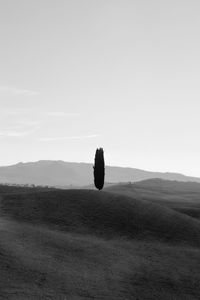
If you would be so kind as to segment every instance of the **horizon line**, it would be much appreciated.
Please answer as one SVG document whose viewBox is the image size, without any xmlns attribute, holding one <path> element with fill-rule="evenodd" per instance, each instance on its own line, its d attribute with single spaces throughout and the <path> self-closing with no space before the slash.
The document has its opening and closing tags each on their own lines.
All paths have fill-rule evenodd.
<svg viewBox="0 0 200 300">
<path fill-rule="evenodd" d="M 129 169 L 134 169 L 138 170 L 152 173 L 173 174 L 181 175 L 183 176 L 196 178 L 200 178 L 200 176 L 192 175 L 186 175 L 185 173 L 181 173 L 176 171 L 158 171 L 146 169 L 130 166 L 125 166 L 109 164 L 105 164 L 105 167 L 111 167 Z M 93 162 L 75 161 L 67 161 L 60 159 L 38 159 L 40 160 L 26 161 L 19 161 L 17 162 L 4 165 L 1 165 L 0 163 L 0 168 L 3 167 L 9 167 L 14 166 L 20 164 L 27 164 L 32 163 L 45 162 L 49 161 L 56 162 L 73 163 L 80 164 L 93 164 Z"/>
</svg>

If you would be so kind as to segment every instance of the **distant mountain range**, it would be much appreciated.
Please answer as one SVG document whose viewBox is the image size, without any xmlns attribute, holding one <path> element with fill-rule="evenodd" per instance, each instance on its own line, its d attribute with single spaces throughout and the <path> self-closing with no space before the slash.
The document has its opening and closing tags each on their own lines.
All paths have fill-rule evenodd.
<svg viewBox="0 0 200 300">
<path fill-rule="evenodd" d="M 0 183 L 5 183 L 45 185 L 61 187 L 70 187 L 89 186 L 93 184 L 93 165 L 89 163 L 80 163 L 59 161 L 43 160 L 36 162 L 20 163 L 13 165 L 0 167 Z M 105 179 L 107 183 L 134 182 L 155 178 L 159 178 L 167 180 L 173 180 L 187 182 L 187 181 L 200 182 L 200 178 L 186 176 L 182 174 L 174 173 L 166 173 L 145 171 L 140 169 L 120 167 L 106 166 L 106 175 Z"/>
</svg>

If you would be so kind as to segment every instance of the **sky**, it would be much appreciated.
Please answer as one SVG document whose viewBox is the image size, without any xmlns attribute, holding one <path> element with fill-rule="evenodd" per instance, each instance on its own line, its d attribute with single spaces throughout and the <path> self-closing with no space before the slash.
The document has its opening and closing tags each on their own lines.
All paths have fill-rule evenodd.
<svg viewBox="0 0 200 300">
<path fill-rule="evenodd" d="M 93 162 L 96 148 L 104 147 L 105 161 L 107 165 L 125 166 L 154 171 L 177 172 L 200 177 L 200 20 L 199 16 L 200 6 L 199 0 L 36 0 L 7 0 L 0 3 L 0 165 L 8 165 L 20 162 L 35 161 L 43 159 L 61 160 L 79 162 Z"/>
</svg>

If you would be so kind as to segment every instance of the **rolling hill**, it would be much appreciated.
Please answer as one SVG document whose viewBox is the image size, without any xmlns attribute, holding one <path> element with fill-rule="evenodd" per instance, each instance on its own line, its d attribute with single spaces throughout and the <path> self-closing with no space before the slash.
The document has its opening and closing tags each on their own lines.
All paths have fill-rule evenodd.
<svg viewBox="0 0 200 300">
<path fill-rule="evenodd" d="M 5 299 L 105 299 L 118 300 L 131 299 L 135 300 L 156 299 L 200 299 L 199 285 L 200 277 L 199 269 L 200 265 L 200 222 L 196 219 L 159 204 L 110 192 L 102 192 L 90 190 L 27 190 L 18 188 L 16 192 L 9 192 L 9 187 L 0 191 L 0 270 L 1 274 L 0 289 L 0 298 Z"/>
<path fill-rule="evenodd" d="M 41 185 L 45 185 L 61 187 L 68 187 L 72 186 L 75 187 L 88 186 L 93 184 L 93 165 L 88 163 L 76 163 L 60 161 L 47 161 L 42 161 L 26 163 L 19 163 L 15 165 L 3 167 L 0 167 L 0 183 L 30 184 Z M 106 166 L 106 177 L 105 179 L 107 183 L 132 182 L 135 182 L 152 178 L 161 178 L 167 180 L 174 180 L 186 182 L 189 181 L 200 182 L 200 178 L 191 177 L 180 174 L 172 173 L 166 173 L 152 172 L 131 168 L 127 168 Z"/>
<path fill-rule="evenodd" d="M 139 199 L 149 201 L 153 203 L 157 203 L 160 205 L 172 208 L 177 211 L 181 212 L 193 217 L 200 219 L 200 184 L 195 182 L 186 182 L 170 181 L 159 179 L 150 179 L 144 181 L 133 183 L 124 183 L 113 185 L 107 186 L 105 189 L 106 191 L 114 193 Z"/>
</svg>

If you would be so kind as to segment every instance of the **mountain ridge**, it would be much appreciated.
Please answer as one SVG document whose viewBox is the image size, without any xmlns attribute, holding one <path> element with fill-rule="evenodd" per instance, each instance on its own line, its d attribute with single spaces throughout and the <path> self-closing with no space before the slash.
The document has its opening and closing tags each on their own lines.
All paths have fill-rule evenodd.
<svg viewBox="0 0 200 300">
<path fill-rule="evenodd" d="M 35 162 L 20 162 L 16 164 L 8 166 L 0 166 L 0 183 L 27 184 L 44 185 L 65 187 L 72 186 L 79 186 L 81 187 L 93 184 L 93 164 L 84 162 L 68 162 L 60 160 L 40 160 Z M 109 183 L 130 182 L 136 182 L 156 178 L 167 180 L 173 180 L 185 182 L 200 182 L 200 178 L 196 177 L 187 176 L 180 173 L 164 172 L 156 172 L 148 171 L 136 168 L 112 166 L 107 166 L 105 171 L 106 175 L 105 181 Z"/>
</svg>

